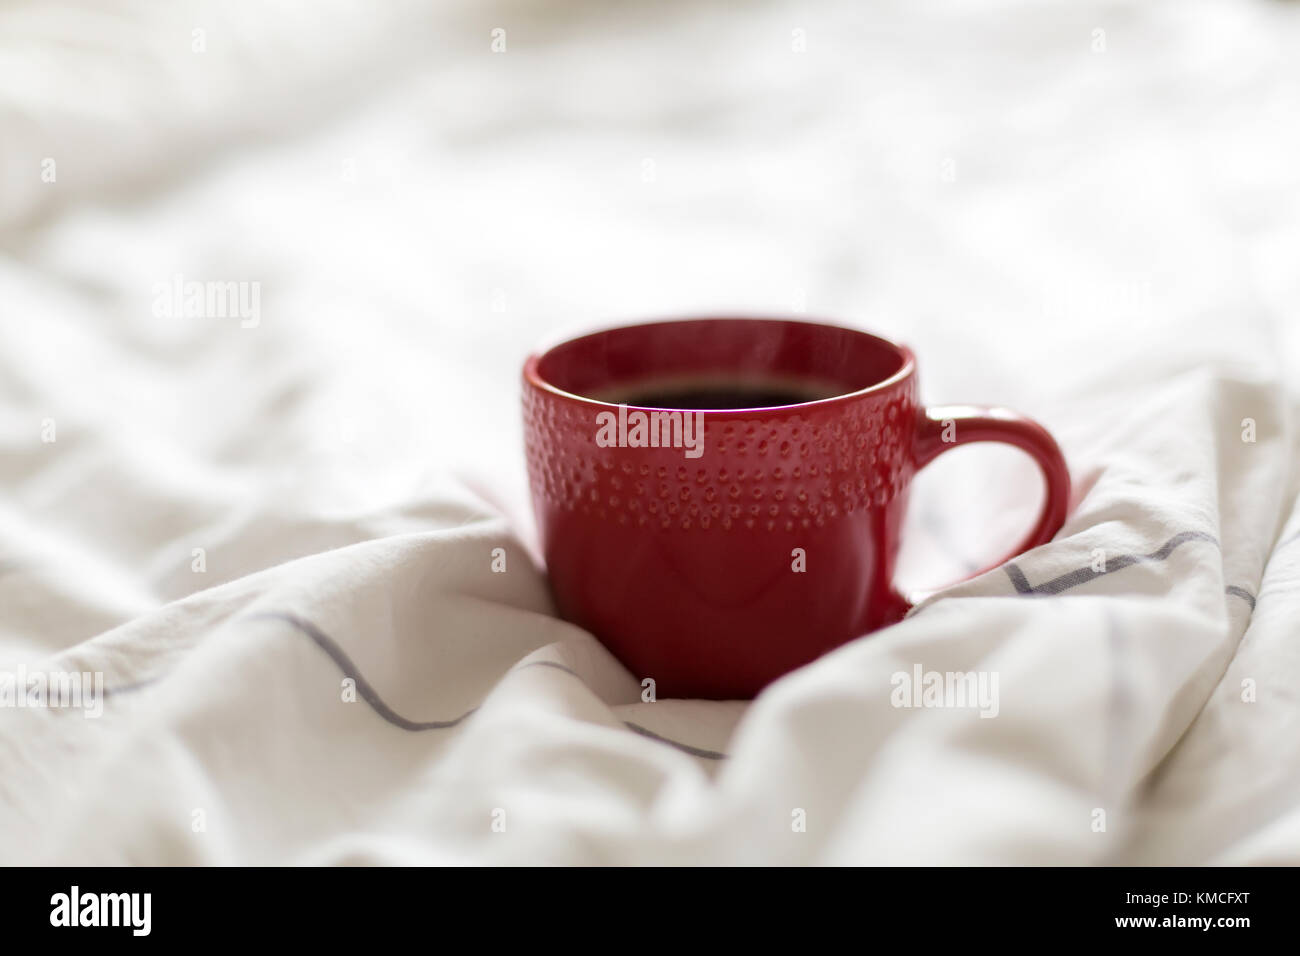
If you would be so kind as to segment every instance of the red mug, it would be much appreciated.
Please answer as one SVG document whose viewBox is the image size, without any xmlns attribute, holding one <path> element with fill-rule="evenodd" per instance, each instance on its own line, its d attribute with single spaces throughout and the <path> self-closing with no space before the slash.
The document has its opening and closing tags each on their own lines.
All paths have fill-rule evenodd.
<svg viewBox="0 0 1300 956">
<path fill-rule="evenodd" d="M 1047 492 L 1037 522 L 1015 553 L 1049 542 L 1066 518 L 1070 476 L 1058 445 L 1041 426 L 1008 410 L 973 406 L 923 407 L 918 403 L 915 358 L 907 348 L 855 329 L 797 320 L 748 318 L 695 318 L 616 327 L 574 338 L 528 358 L 523 369 L 525 446 L 533 504 L 552 591 L 559 613 L 599 638 L 640 679 L 653 678 L 659 697 L 750 698 L 777 678 L 858 636 L 899 620 L 911 605 L 891 584 L 909 486 L 915 472 L 951 447 L 979 441 L 1005 442 L 1026 451 L 1041 468 Z M 768 407 L 685 409 L 610 397 L 688 382 L 814 383 L 825 397 Z"/>
</svg>

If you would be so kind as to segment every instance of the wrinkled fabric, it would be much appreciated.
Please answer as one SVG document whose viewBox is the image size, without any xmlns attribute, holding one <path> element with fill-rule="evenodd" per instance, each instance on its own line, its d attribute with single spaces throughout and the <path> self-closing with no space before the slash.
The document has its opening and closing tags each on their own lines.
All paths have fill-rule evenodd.
<svg viewBox="0 0 1300 956">
<path fill-rule="evenodd" d="M 604 863 L 1300 863 L 1300 516 L 1297 512 L 1296 329 L 1300 224 L 1300 9 L 1282 3 L 878 4 L 410 5 L 168 4 L 43 0 L 0 9 L 0 163 L 0 671 L 102 673 L 102 711 L 0 706 L 0 862 L 81 864 Z M 554 616 L 524 487 L 518 372 L 528 350 L 571 329 L 633 317 L 732 313 L 822 316 L 893 336 L 916 350 L 926 401 L 1007 404 L 1055 433 L 1072 467 L 1074 509 L 1056 541 L 949 587 L 1004 555 L 1031 523 L 1040 494 L 1034 469 L 1014 451 L 980 446 L 947 454 L 917 477 L 899 578 L 926 596 L 900 624 L 852 642 L 744 701 L 657 700 L 592 636 Z M 899 677 L 917 670 L 996 677 L 996 715 L 960 706 L 898 706 Z M 196 315 L 157 306 L 175 281 L 258 284 L 258 315 Z"/>
</svg>

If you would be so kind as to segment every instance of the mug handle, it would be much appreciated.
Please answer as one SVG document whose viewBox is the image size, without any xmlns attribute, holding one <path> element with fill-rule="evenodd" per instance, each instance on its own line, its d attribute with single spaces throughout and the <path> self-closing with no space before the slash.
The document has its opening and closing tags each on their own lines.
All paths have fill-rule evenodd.
<svg viewBox="0 0 1300 956">
<path fill-rule="evenodd" d="M 997 407 L 951 405 L 926 407 L 920 411 L 914 446 L 914 460 L 918 471 L 943 453 L 961 445 L 979 442 L 998 442 L 1012 445 L 1028 453 L 1040 468 L 1045 484 L 1044 502 L 1035 525 L 1013 551 L 1000 560 L 961 580 L 967 580 L 1005 564 L 1022 553 L 1050 541 L 1061 528 L 1067 515 L 1070 493 L 1070 476 L 1064 457 L 1057 443 L 1041 425 L 1008 409 Z M 906 596 L 908 606 L 940 589 L 935 588 Z"/>
</svg>

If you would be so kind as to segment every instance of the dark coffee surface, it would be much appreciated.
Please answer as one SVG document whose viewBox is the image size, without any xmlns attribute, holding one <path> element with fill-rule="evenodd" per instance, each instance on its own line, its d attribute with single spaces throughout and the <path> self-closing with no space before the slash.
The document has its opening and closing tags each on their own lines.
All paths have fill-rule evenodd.
<svg viewBox="0 0 1300 956">
<path fill-rule="evenodd" d="M 785 406 L 818 400 L 838 394 L 837 390 L 807 383 L 767 382 L 688 381 L 656 384 L 630 388 L 602 396 L 604 400 L 631 406 L 672 409 L 735 409 Z"/>
</svg>

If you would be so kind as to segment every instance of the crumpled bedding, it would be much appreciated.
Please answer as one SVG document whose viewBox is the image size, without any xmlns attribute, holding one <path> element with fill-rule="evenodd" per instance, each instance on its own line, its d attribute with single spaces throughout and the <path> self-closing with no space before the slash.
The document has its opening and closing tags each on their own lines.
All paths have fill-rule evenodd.
<svg viewBox="0 0 1300 956">
<path fill-rule="evenodd" d="M 0 673 L 102 673 L 102 714 L 55 707 L 0 706 L 0 862 L 93 864 L 874 863 L 889 864 L 1259 864 L 1300 862 L 1300 514 L 1297 509 L 1296 310 L 1300 301 L 1299 10 L 1282 3 L 861 4 L 417 5 L 170 4 L 18 1 L 0 7 L 0 534 Z M 1076 487 L 1072 514 L 1054 542 L 956 585 L 1019 538 L 1037 507 L 1035 469 L 1009 449 L 961 448 L 918 476 L 903 559 L 902 583 L 928 594 L 902 623 L 848 644 L 745 701 L 644 700 L 642 685 L 594 637 L 555 617 L 528 512 L 518 415 L 518 367 L 537 341 L 612 319 L 729 312 L 820 315 L 885 333 L 914 347 L 927 401 L 1008 404 L 1044 422 L 1063 445 Z M 954 706 L 895 707 L 898 673 L 996 674 L 997 716 Z M 176 280 L 258 285 L 258 315 L 198 314 L 156 306 Z"/>
</svg>

